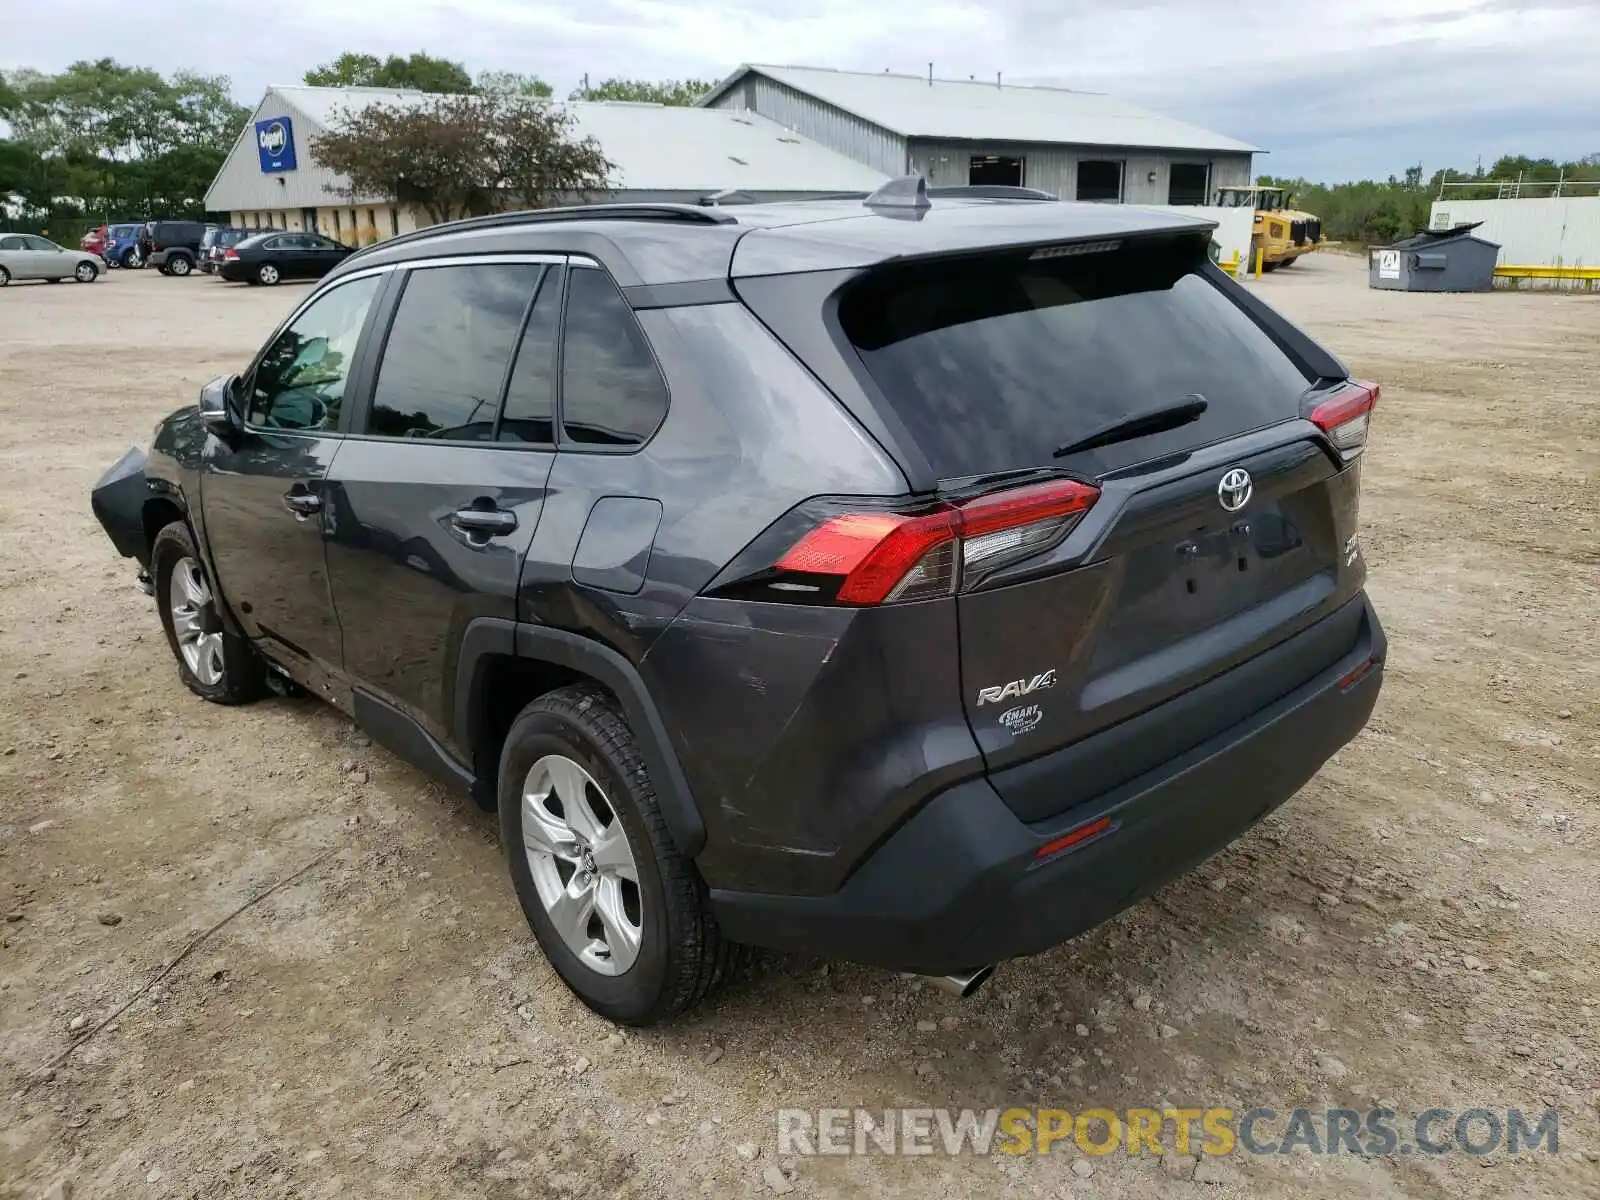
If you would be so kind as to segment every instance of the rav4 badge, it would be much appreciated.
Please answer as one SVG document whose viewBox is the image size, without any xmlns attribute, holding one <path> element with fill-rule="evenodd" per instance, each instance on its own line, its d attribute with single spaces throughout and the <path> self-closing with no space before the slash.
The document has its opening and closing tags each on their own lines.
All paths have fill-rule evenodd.
<svg viewBox="0 0 1600 1200">
<path fill-rule="evenodd" d="M 1004 685 L 983 688 L 978 692 L 977 703 L 978 708 L 989 703 L 1000 703 L 1010 699 L 1019 699 L 1036 691 L 1054 687 L 1056 680 L 1056 670 L 1052 668 L 1029 679 L 1014 680 Z"/>
</svg>

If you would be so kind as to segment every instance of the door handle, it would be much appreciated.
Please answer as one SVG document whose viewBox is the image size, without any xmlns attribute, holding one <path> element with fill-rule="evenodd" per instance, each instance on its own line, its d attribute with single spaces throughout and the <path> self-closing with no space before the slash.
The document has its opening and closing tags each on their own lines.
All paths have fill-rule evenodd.
<svg viewBox="0 0 1600 1200">
<path fill-rule="evenodd" d="M 284 507 L 298 519 L 303 521 L 322 509 L 322 498 L 314 493 L 290 491 L 283 496 Z"/>
<path fill-rule="evenodd" d="M 514 512 L 500 509 L 478 508 L 466 508 L 454 512 L 451 523 L 460 531 L 484 537 L 502 536 L 514 532 L 519 525 Z"/>
</svg>

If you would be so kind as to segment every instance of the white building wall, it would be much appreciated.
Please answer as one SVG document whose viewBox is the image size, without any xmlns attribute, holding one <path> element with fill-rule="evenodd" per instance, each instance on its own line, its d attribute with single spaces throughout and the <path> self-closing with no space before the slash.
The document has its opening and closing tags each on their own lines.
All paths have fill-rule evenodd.
<svg viewBox="0 0 1600 1200">
<path fill-rule="evenodd" d="M 1430 216 L 1430 228 L 1446 228 L 1483 221 L 1475 235 L 1500 245 L 1499 266 L 1600 267 L 1600 197 L 1567 197 L 1495 200 L 1440 200 L 1433 203 Z"/>
<path fill-rule="evenodd" d="M 309 143 L 321 127 L 287 103 L 279 93 L 269 90 L 251 117 L 206 195 L 207 211 L 287 212 L 297 219 L 301 208 L 321 208 L 346 200 L 343 177 L 319 165 Z M 262 173 L 253 124 L 274 117 L 289 117 L 293 128 L 297 165 L 293 171 Z"/>
<path fill-rule="evenodd" d="M 1065 201 L 1077 199 L 1077 164 L 1081 161 L 1114 161 L 1123 163 L 1123 202 L 1146 205 L 1164 205 L 1169 197 L 1170 169 L 1175 162 L 1209 165 L 1208 193 L 1216 187 L 1249 184 L 1252 155 L 1030 143 L 978 143 L 914 138 L 909 144 L 910 171 L 924 174 L 930 186 L 959 186 L 967 184 L 971 157 L 986 155 L 1021 158 L 1024 162 L 1024 185 L 1052 193 Z"/>
</svg>

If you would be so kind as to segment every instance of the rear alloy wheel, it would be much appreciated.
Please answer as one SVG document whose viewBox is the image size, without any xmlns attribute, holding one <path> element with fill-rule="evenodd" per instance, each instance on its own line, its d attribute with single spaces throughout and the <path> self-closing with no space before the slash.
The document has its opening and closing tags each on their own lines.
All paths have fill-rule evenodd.
<svg viewBox="0 0 1600 1200">
<path fill-rule="evenodd" d="M 121 263 L 124 269 L 137 269 L 143 265 L 139 252 L 136 248 L 130 248 L 122 254 Z"/>
<path fill-rule="evenodd" d="M 279 283 L 281 277 L 279 270 L 273 263 L 263 263 L 257 268 L 256 278 L 259 283 L 270 286 Z"/>
<path fill-rule="evenodd" d="M 561 754 L 549 754 L 535 761 L 524 782 L 521 804 L 524 851 L 539 900 L 567 948 L 588 968 L 607 977 L 623 974 L 634 965 L 642 938 L 644 915 L 636 862 L 627 835 L 599 784 L 579 763 Z"/>
<path fill-rule="evenodd" d="M 8 286 L 11 281 L 11 276 L 8 270 L 0 265 L 0 287 Z"/>
<path fill-rule="evenodd" d="M 151 566 L 156 585 L 156 599 L 169 644 L 179 665 L 179 674 L 186 686 L 202 698 L 221 704 L 239 704 L 259 697 L 265 689 L 264 666 L 245 638 L 229 632 L 224 625 L 214 593 L 189 530 L 183 522 L 173 522 L 160 531 L 152 549 Z"/>
<path fill-rule="evenodd" d="M 90 283 L 95 281 L 99 273 L 97 269 L 92 263 L 82 262 L 77 267 L 74 274 L 76 281 L 80 283 Z"/>
<path fill-rule="evenodd" d="M 168 267 L 168 273 L 178 277 L 184 277 L 191 273 L 193 264 L 187 257 L 179 255 L 169 260 Z"/>
<path fill-rule="evenodd" d="M 697 1003 L 728 975 L 737 948 L 722 938 L 710 909 L 705 885 L 692 862 L 679 852 L 667 827 L 632 731 L 611 695 L 595 685 L 579 684 L 556 690 L 530 703 L 513 723 L 501 753 L 498 792 L 502 838 L 519 903 L 545 955 L 567 986 L 592 1010 L 613 1021 L 643 1027 L 673 1016 Z"/>
</svg>

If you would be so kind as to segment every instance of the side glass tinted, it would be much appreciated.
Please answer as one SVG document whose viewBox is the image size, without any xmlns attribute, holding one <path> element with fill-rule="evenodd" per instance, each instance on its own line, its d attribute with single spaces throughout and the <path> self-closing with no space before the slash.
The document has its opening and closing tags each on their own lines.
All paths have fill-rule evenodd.
<svg viewBox="0 0 1600 1200">
<path fill-rule="evenodd" d="M 267 430 L 333 431 L 337 428 L 345 387 L 368 311 L 381 283 L 381 276 L 368 276 L 334 288 L 317 299 L 277 336 L 257 365 L 251 383 L 246 414 L 247 424 Z"/>
<path fill-rule="evenodd" d="M 499 427 L 498 441 L 548 445 L 554 443 L 554 396 L 555 360 L 562 280 L 562 268 L 552 267 L 545 271 L 518 348 Z"/>
<path fill-rule="evenodd" d="M 563 340 L 562 396 L 562 429 L 571 442 L 624 447 L 643 443 L 654 432 L 666 413 L 668 393 L 647 341 L 624 298 L 604 270 L 589 268 L 571 270 Z"/>
<path fill-rule="evenodd" d="M 386 437 L 424 437 L 467 441 L 491 440 L 506 373 L 526 313 L 544 269 L 539 264 L 512 263 L 420 268 L 411 271 L 389 332 L 365 432 Z"/>
</svg>

